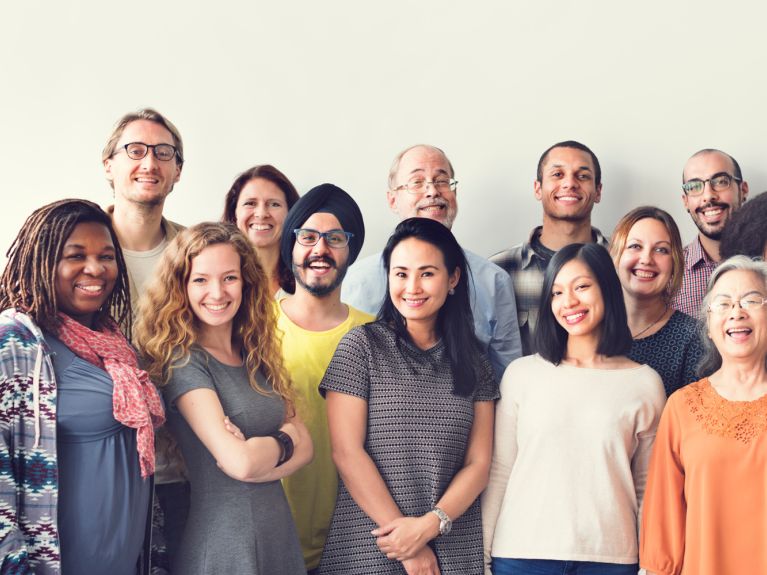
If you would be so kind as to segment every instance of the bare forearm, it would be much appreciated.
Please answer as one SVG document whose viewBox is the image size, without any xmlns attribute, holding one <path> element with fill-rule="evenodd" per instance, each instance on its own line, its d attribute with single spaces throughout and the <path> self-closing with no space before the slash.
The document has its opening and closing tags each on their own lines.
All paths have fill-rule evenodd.
<svg viewBox="0 0 767 575">
<path fill-rule="evenodd" d="M 463 467 L 455 476 L 437 505 L 441 509 L 453 520 L 461 516 L 480 495 L 487 485 L 489 473 L 489 465 L 479 462 Z"/>
<path fill-rule="evenodd" d="M 278 480 L 288 476 L 312 461 L 314 454 L 313 444 L 309 432 L 303 424 L 295 424 L 296 433 L 291 435 L 293 442 L 294 449 L 293 454 L 288 460 L 281 465 L 270 469 L 264 474 L 253 479 L 252 482 L 265 482 Z"/>
</svg>

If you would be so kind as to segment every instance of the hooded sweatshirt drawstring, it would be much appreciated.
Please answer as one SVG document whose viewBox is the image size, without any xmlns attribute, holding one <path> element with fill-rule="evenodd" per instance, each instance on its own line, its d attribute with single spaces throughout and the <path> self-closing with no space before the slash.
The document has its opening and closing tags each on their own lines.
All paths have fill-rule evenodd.
<svg viewBox="0 0 767 575">
<path fill-rule="evenodd" d="M 40 409 L 40 376 L 43 356 L 42 343 L 38 344 L 38 345 L 33 376 L 33 404 L 34 414 L 35 436 L 33 448 L 38 448 L 41 432 Z"/>
</svg>

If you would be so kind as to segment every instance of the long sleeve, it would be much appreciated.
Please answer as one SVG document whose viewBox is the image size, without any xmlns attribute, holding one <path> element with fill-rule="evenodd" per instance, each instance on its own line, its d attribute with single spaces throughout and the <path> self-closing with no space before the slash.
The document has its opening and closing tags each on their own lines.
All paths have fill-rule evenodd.
<svg viewBox="0 0 767 575">
<path fill-rule="evenodd" d="M 684 490 L 685 475 L 680 456 L 680 426 L 677 413 L 675 412 L 677 401 L 680 397 L 677 392 L 668 402 L 660 420 L 648 475 L 647 488 L 645 493 L 640 534 L 640 565 L 651 572 L 666 575 L 678 575 L 681 571 L 685 545 L 686 504 Z"/>
<path fill-rule="evenodd" d="M 511 389 L 514 369 L 510 367 L 506 372 L 501 383 L 501 398 L 496 405 L 496 409 L 493 456 L 488 485 L 482 496 L 482 515 L 484 550 L 486 573 L 490 562 L 491 550 L 496 526 L 505 495 L 508 482 L 517 454 L 517 406 L 512 396 Z"/>
<path fill-rule="evenodd" d="M 499 379 L 509 364 L 516 359 L 522 356 L 522 346 L 518 322 L 515 297 L 512 284 L 505 276 L 496 274 L 494 278 L 495 286 L 494 294 L 495 320 L 489 345 L 489 357 Z"/>
</svg>

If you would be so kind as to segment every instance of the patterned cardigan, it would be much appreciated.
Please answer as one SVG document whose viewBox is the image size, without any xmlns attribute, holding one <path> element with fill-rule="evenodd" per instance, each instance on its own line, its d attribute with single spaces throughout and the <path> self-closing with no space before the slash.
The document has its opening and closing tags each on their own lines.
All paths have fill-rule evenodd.
<svg viewBox="0 0 767 575">
<path fill-rule="evenodd" d="M 40 330 L 29 317 L 14 310 L 4 310 L 0 316 L 0 575 L 33 573 L 39 575 L 60 574 L 60 553 L 57 523 L 58 478 L 56 442 L 56 383 L 49 349 L 46 345 Z"/>
</svg>

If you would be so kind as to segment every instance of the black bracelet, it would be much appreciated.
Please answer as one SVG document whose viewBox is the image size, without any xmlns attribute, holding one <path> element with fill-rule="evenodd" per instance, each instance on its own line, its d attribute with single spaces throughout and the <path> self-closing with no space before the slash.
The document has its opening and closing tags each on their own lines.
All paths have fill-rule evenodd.
<svg viewBox="0 0 767 575">
<path fill-rule="evenodd" d="M 286 462 L 293 456 L 294 450 L 294 446 L 293 441 L 289 434 L 279 430 L 269 436 L 274 437 L 280 447 L 281 452 L 275 467 L 279 467 Z"/>
</svg>

